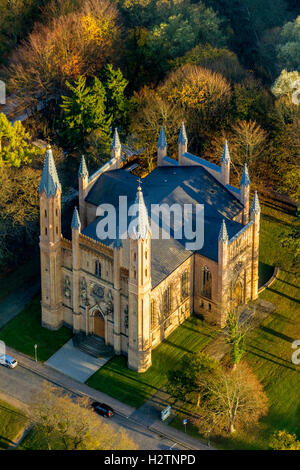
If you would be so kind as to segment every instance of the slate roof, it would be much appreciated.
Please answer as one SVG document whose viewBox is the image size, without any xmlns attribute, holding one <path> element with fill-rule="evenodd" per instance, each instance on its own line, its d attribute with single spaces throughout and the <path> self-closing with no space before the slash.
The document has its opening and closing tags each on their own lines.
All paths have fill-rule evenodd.
<svg viewBox="0 0 300 470">
<path fill-rule="evenodd" d="M 231 219 L 236 216 L 242 211 L 243 207 L 239 200 L 233 195 L 206 170 L 199 166 L 181 166 L 179 167 L 158 167 L 143 180 L 143 195 L 148 214 L 151 214 L 151 204 L 159 204 L 166 203 L 170 205 L 175 203 L 184 204 L 204 204 L 204 245 L 198 252 L 207 258 L 217 261 L 218 255 L 218 240 L 220 229 L 223 219 L 226 219 L 226 226 L 229 239 L 236 235 L 243 227 L 243 225 Z M 86 197 L 86 201 L 96 206 L 104 203 L 111 204 L 118 210 L 119 196 L 128 196 L 128 207 L 135 202 L 137 187 L 137 177 L 121 169 L 104 172 L 97 180 Z M 151 240 L 151 259 L 152 281 L 153 288 L 194 253 L 186 249 L 185 244 L 187 240 L 176 240 L 172 238 L 168 240 Z M 96 229 L 99 218 L 96 218 L 90 225 L 83 230 L 83 234 L 97 240 Z M 125 267 L 128 248 L 128 240 L 123 240 L 123 260 Z M 100 240 L 107 245 L 113 247 L 113 240 Z"/>
<path fill-rule="evenodd" d="M 251 208 L 251 212 L 258 214 L 261 210 L 258 196 L 257 191 L 255 191 L 253 200 Z"/>
</svg>

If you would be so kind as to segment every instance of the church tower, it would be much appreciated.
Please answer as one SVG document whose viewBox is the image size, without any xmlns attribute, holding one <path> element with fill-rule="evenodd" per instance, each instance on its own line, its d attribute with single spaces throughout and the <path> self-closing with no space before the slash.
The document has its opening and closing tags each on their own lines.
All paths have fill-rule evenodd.
<svg viewBox="0 0 300 470">
<path fill-rule="evenodd" d="M 228 234 L 225 222 L 225 220 L 223 219 L 218 239 L 218 284 L 219 300 L 219 304 L 221 315 L 220 322 L 220 326 L 224 328 L 226 321 L 227 317 L 228 301 L 228 292 L 227 277 L 228 255 Z"/>
<path fill-rule="evenodd" d="M 261 210 L 257 192 L 256 190 L 255 192 L 250 212 L 251 214 L 251 220 L 253 223 L 253 234 L 252 257 L 252 301 L 258 297 L 258 279 L 259 273 L 258 275 L 259 259 L 259 242 L 260 222 L 260 218 Z"/>
<path fill-rule="evenodd" d="M 135 203 L 137 217 L 131 221 L 129 226 L 130 248 L 129 296 L 129 303 L 128 307 L 129 319 L 129 337 L 128 364 L 129 368 L 139 372 L 145 372 L 151 365 L 151 322 L 150 307 L 151 285 L 151 236 L 147 210 L 145 204 L 142 191 L 139 185 Z"/>
<path fill-rule="evenodd" d="M 84 156 L 82 156 L 82 157 L 78 174 L 79 197 L 79 212 L 82 225 L 83 230 L 86 227 L 87 223 L 87 218 L 85 202 L 85 198 L 87 194 L 89 175 L 87 167 Z"/>
<path fill-rule="evenodd" d="M 39 187 L 40 205 L 40 246 L 41 268 L 42 311 L 42 325 L 52 329 L 57 329 L 61 326 L 63 321 L 62 306 L 61 281 L 61 196 L 62 192 L 50 144 L 46 151 L 46 157 Z"/>
</svg>

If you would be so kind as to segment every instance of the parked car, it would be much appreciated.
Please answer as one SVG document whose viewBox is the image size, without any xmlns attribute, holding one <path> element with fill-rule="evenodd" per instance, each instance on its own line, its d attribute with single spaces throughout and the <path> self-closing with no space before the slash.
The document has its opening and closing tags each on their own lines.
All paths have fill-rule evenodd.
<svg viewBox="0 0 300 470">
<path fill-rule="evenodd" d="M 8 355 L 1 355 L 0 358 L 0 364 L 6 367 L 10 368 L 14 368 L 16 367 L 18 363 L 15 359 Z"/>
<path fill-rule="evenodd" d="M 103 403 L 97 402 L 93 402 L 92 405 L 91 405 L 95 412 L 102 416 L 111 418 L 114 414 L 114 410 L 109 406 Z"/>
</svg>

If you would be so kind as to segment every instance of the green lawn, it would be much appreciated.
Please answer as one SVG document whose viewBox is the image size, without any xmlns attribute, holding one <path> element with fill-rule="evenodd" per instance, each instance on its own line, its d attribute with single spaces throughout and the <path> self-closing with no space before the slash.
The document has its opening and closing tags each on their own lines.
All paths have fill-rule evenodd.
<svg viewBox="0 0 300 470">
<path fill-rule="evenodd" d="M 10 273 L 0 273 L 0 302 L 4 300 L 8 295 L 12 293 L 17 289 L 21 287 L 26 283 L 36 278 L 39 279 L 40 268 L 40 264 L 39 257 L 35 255 L 32 260 L 22 265 L 18 268 Z"/>
<path fill-rule="evenodd" d="M 20 412 L 9 404 L 0 401 L 0 450 L 3 450 L 7 448 L 24 428 L 26 426 L 27 418 Z"/>
<path fill-rule="evenodd" d="M 245 359 L 250 365 L 261 381 L 269 398 L 269 413 L 262 421 L 259 429 L 231 439 L 215 441 L 214 446 L 230 449 L 267 449 L 271 434 L 276 430 L 283 429 L 296 434 L 300 440 L 300 366 L 293 365 L 291 361 L 292 350 L 291 345 L 294 339 L 300 339 L 300 280 L 293 265 L 291 255 L 281 247 L 280 236 L 296 219 L 272 207 L 264 205 L 261 227 L 260 244 L 260 260 L 267 265 L 279 266 L 281 270 L 279 277 L 270 287 L 261 293 L 260 297 L 274 303 L 278 309 L 264 321 L 259 328 L 253 331 L 248 339 L 247 352 Z M 182 430 L 181 417 L 180 414 L 171 424 Z M 189 425 L 188 430 L 192 435 L 197 436 L 197 431 Z"/>
<path fill-rule="evenodd" d="M 201 350 L 212 338 L 216 330 L 198 318 L 194 316 L 187 320 L 179 327 L 161 344 L 153 351 L 152 358 L 153 365 L 144 373 L 137 373 L 128 369 L 126 359 L 121 356 L 117 356 L 112 359 L 89 379 L 87 383 L 88 385 L 105 393 L 125 403 L 135 407 L 139 407 L 159 389 L 165 385 L 167 378 L 167 372 L 178 363 L 180 359 L 185 353 Z"/>
<path fill-rule="evenodd" d="M 72 331 L 64 326 L 57 331 L 51 331 L 41 326 L 41 313 L 40 296 L 36 296 L 29 306 L 24 309 L 18 316 L 13 319 L 0 330 L 0 340 L 2 340 L 9 346 L 30 356 L 34 357 L 34 344 L 38 344 L 38 360 L 45 361 L 52 355 L 67 341 L 72 337 Z"/>
</svg>

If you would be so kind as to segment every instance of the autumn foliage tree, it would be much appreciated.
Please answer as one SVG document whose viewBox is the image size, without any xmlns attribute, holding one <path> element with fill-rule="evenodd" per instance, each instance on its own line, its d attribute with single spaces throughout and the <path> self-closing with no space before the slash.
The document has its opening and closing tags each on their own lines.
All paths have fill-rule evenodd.
<svg viewBox="0 0 300 470">
<path fill-rule="evenodd" d="M 199 410 L 195 410 L 195 415 L 193 422 L 197 427 L 201 433 L 206 433 L 211 432 L 216 435 L 229 434 L 234 432 L 243 430 L 249 426 L 257 425 L 260 418 L 267 414 L 268 409 L 267 398 L 259 381 L 246 363 L 239 363 L 235 369 L 226 370 L 222 369 L 212 376 L 206 376 L 205 383 L 201 386 L 205 389 Z"/>
<path fill-rule="evenodd" d="M 44 382 L 42 390 L 35 396 L 30 409 L 30 419 L 33 426 L 33 430 L 38 436 L 38 445 L 42 449 L 87 450 L 118 450 L 135 449 L 137 445 L 123 432 L 117 431 L 113 426 L 107 423 L 92 411 L 89 405 L 89 399 L 81 397 L 73 398 L 68 394 L 49 384 Z"/>
<path fill-rule="evenodd" d="M 24 106 L 35 105 L 43 99 L 57 97 L 65 87 L 66 80 L 73 80 L 79 75 L 95 75 L 103 66 L 108 57 L 113 54 L 114 42 L 118 35 L 119 31 L 116 6 L 108 0 L 87 0 L 82 3 L 80 10 L 53 18 L 48 25 L 37 25 L 26 41 L 19 47 L 13 56 L 8 72 L 9 78 L 9 89 L 18 95 Z"/>
</svg>

